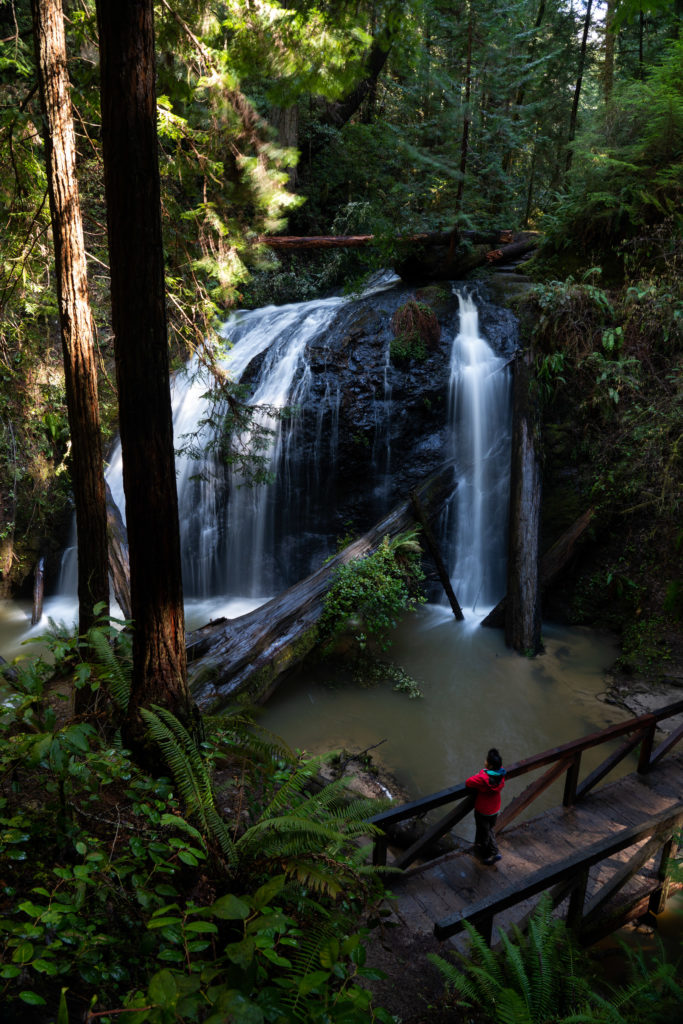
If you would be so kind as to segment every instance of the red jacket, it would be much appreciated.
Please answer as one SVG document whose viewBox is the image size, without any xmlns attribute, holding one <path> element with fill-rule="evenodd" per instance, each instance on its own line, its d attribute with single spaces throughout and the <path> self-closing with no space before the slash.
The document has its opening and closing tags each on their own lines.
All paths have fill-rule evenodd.
<svg viewBox="0 0 683 1024">
<path fill-rule="evenodd" d="M 505 768 L 498 771 L 483 769 L 466 780 L 466 786 L 477 790 L 474 809 L 484 815 L 496 815 L 500 809 L 501 803 L 500 793 L 505 784 Z"/>
</svg>

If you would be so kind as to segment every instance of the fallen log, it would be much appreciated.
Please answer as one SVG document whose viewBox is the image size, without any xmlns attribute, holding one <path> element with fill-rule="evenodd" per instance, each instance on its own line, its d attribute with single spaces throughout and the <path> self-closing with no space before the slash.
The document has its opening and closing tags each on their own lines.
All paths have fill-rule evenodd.
<svg viewBox="0 0 683 1024">
<path fill-rule="evenodd" d="M 489 232 L 466 231 L 428 232 L 399 236 L 395 239 L 399 252 L 393 267 L 404 281 L 416 284 L 433 280 L 451 280 L 464 277 L 473 270 L 485 265 L 504 264 L 530 252 L 538 246 L 540 237 L 537 232 L 525 232 L 515 235 L 508 229 Z M 342 248 L 357 248 L 378 243 L 381 239 L 375 235 L 321 236 L 262 236 L 257 237 L 257 242 L 279 251 Z"/>
<path fill-rule="evenodd" d="M 416 517 L 422 528 L 425 541 L 454 614 L 457 621 L 464 621 L 464 616 L 454 591 L 444 562 L 424 509 L 416 492 L 414 490 L 411 494 L 411 499 Z"/>
<path fill-rule="evenodd" d="M 257 238 L 257 243 L 266 245 L 270 248 L 284 250 L 340 248 L 356 248 L 380 242 L 378 236 L 371 234 L 360 235 L 304 236 L 274 236 L 262 235 Z M 459 239 L 465 239 L 474 244 L 499 245 L 513 242 L 513 234 L 508 230 L 481 232 L 467 230 L 456 233 L 439 231 L 416 233 L 396 238 L 398 244 L 412 244 L 450 246 L 454 241 L 457 246 Z"/>
<path fill-rule="evenodd" d="M 371 553 L 379 547 L 385 537 L 392 539 L 415 524 L 414 506 L 409 498 L 398 505 L 363 536 L 350 544 L 314 573 L 258 608 L 233 620 L 221 620 L 202 627 L 188 636 L 188 678 L 194 699 L 202 712 L 217 711 L 240 693 L 246 693 L 254 704 L 263 702 L 276 688 L 283 675 L 302 661 L 318 642 L 317 622 L 322 612 L 324 599 L 333 581 L 335 567 Z M 453 464 L 449 463 L 415 489 L 426 518 L 433 520 L 456 487 Z"/>
<path fill-rule="evenodd" d="M 588 509 L 569 527 L 541 558 L 539 573 L 541 590 L 549 586 L 565 567 L 573 555 L 577 545 L 587 530 L 594 516 L 594 509 Z M 507 599 L 505 596 L 482 621 L 481 626 L 503 628 L 505 624 L 505 612 Z"/>
</svg>

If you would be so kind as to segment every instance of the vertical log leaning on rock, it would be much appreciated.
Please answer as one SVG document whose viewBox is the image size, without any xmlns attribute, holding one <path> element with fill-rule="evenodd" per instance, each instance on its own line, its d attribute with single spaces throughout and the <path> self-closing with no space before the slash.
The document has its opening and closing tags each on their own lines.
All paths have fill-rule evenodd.
<svg viewBox="0 0 683 1024">
<path fill-rule="evenodd" d="M 424 538 L 456 619 L 460 621 L 464 621 L 464 615 L 452 587 L 449 575 L 440 553 L 439 548 L 430 525 L 428 517 L 416 491 L 412 490 L 410 495 L 411 501 L 417 520 L 421 524 Z"/>
<path fill-rule="evenodd" d="M 40 620 L 42 616 L 44 593 L 44 574 L 45 558 L 41 557 L 36 566 L 34 579 L 33 596 L 33 603 L 31 623 L 33 625 L 37 624 Z"/>
<path fill-rule="evenodd" d="M 541 650 L 541 610 L 539 576 L 539 540 L 541 489 L 541 473 L 536 451 L 536 423 L 529 392 L 531 352 L 516 354 L 514 362 L 512 462 L 511 469 L 509 543 L 505 627 L 506 643 L 520 653 L 535 654 Z"/>
</svg>

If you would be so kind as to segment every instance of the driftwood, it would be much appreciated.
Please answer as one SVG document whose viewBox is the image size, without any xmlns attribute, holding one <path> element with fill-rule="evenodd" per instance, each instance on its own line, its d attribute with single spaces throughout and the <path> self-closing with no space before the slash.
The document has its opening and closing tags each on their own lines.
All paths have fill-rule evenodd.
<svg viewBox="0 0 683 1024">
<path fill-rule="evenodd" d="M 322 611 L 324 598 L 331 585 L 335 567 L 369 554 L 378 548 L 385 537 L 394 538 L 414 524 L 415 518 L 412 501 L 408 499 L 399 504 L 367 533 L 335 555 L 319 570 L 253 611 L 233 620 L 221 620 L 203 627 L 188 636 L 188 676 L 194 698 L 201 711 L 217 710 L 243 691 L 255 702 L 262 702 L 272 693 L 285 673 L 302 661 L 318 642 L 316 625 Z M 433 519 L 453 492 L 455 485 L 453 465 L 449 463 L 417 488 L 416 492 L 427 517 Z"/>
<path fill-rule="evenodd" d="M 560 537 L 541 558 L 539 574 L 541 591 L 549 586 L 565 567 L 573 555 L 577 545 L 584 535 L 594 516 L 594 509 L 589 509 L 580 516 Z M 507 599 L 505 596 L 492 610 L 480 625 L 498 628 L 502 628 L 505 623 L 505 610 Z"/>
</svg>

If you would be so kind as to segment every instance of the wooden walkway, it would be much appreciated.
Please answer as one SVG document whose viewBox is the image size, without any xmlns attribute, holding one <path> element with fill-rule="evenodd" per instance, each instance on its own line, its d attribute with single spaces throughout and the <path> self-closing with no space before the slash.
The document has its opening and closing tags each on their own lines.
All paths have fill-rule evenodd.
<svg viewBox="0 0 683 1024">
<path fill-rule="evenodd" d="M 601 841 L 618 838 L 650 823 L 678 816 L 683 824 L 683 752 L 669 756 L 647 775 L 634 773 L 590 793 L 577 805 L 551 809 L 528 821 L 504 830 L 498 838 L 502 859 L 492 867 L 480 865 L 467 846 L 387 879 L 393 894 L 393 920 L 413 933 L 433 934 L 437 924 L 498 897 L 507 889 L 521 889 L 534 877 L 547 876 Z M 588 906 L 636 851 L 647 843 L 648 836 L 590 868 L 585 898 Z M 614 897 L 623 902 L 647 898 L 657 883 L 658 859 L 654 850 L 642 868 Z M 531 898 L 496 915 L 495 926 L 508 927 L 513 923 L 521 923 L 537 900 Z M 449 942 L 464 949 L 465 939 L 462 933 Z M 605 906 L 603 919 L 607 922 L 608 910 Z"/>
</svg>

